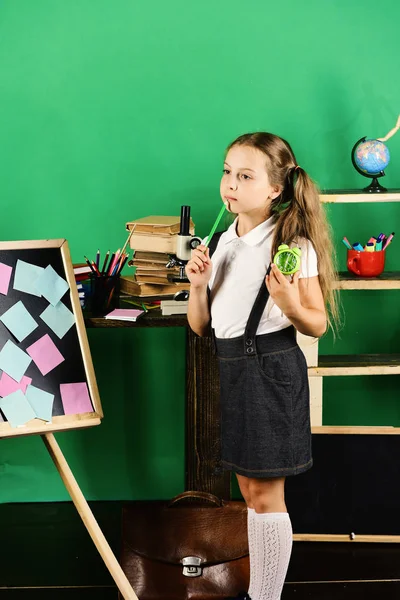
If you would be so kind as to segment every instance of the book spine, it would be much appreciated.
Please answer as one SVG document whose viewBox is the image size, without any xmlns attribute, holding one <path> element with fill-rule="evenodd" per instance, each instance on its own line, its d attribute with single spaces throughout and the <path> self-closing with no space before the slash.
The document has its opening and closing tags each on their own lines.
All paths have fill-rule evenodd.
<svg viewBox="0 0 400 600">
<path fill-rule="evenodd" d="M 143 251 L 148 251 L 164 253 L 176 253 L 177 240 L 177 236 L 172 236 L 163 238 L 159 237 L 144 236 L 138 236 L 133 234 L 130 239 L 130 245 L 131 249 Z"/>
</svg>

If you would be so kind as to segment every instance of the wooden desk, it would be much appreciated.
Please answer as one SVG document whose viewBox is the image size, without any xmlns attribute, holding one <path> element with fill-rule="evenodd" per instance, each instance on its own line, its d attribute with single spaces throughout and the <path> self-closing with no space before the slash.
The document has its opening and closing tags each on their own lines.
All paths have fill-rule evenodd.
<svg viewBox="0 0 400 600">
<path fill-rule="evenodd" d="M 162 316 L 160 310 L 153 309 L 134 322 L 111 320 L 100 317 L 85 316 L 85 323 L 87 328 L 110 328 L 131 327 L 135 328 L 162 327 L 185 327 L 187 331 L 186 338 L 186 387 L 187 393 L 186 416 L 186 446 L 185 489 L 210 492 L 224 499 L 229 499 L 231 494 L 230 474 L 217 469 L 220 452 L 219 409 L 219 379 L 217 361 L 212 349 L 211 337 L 200 338 L 192 332 L 188 324 L 186 315 Z"/>
</svg>

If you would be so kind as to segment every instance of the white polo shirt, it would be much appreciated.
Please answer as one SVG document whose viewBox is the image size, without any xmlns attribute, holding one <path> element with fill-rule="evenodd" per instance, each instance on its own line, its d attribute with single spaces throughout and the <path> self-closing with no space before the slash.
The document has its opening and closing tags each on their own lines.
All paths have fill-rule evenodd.
<svg viewBox="0 0 400 600">
<path fill-rule="evenodd" d="M 243 335 L 252 308 L 271 261 L 271 250 L 274 226 L 274 215 L 242 237 L 238 237 L 236 231 L 237 217 L 228 230 L 221 235 L 212 258 L 213 269 L 209 285 L 211 292 L 211 323 L 217 338 L 233 338 Z M 271 333 L 288 327 L 292 324 L 270 298 L 263 313 L 258 327 L 257 334 Z M 315 251 L 310 241 L 300 237 L 297 243 L 291 245 L 300 247 L 302 251 L 300 277 L 313 277 L 318 275 L 317 258 Z"/>
</svg>

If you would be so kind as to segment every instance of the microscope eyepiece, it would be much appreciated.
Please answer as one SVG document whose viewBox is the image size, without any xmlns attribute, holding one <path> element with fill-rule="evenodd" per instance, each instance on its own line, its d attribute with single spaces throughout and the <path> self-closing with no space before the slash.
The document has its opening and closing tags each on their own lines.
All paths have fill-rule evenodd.
<svg viewBox="0 0 400 600">
<path fill-rule="evenodd" d="M 183 205 L 181 207 L 180 228 L 179 235 L 188 236 L 190 235 L 190 206 Z"/>
</svg>

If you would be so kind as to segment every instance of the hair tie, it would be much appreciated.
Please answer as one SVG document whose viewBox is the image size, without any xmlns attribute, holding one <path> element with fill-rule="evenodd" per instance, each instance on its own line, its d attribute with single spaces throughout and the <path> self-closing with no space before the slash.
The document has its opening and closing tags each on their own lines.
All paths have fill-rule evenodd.
<svg viewBox="0 0 400 600">
<path fill-rule="evenodd" d="M 295 171 L 299 170 L 301 167 L 298 165 L 297 164 L 294 168 Z"/>
</svg>

